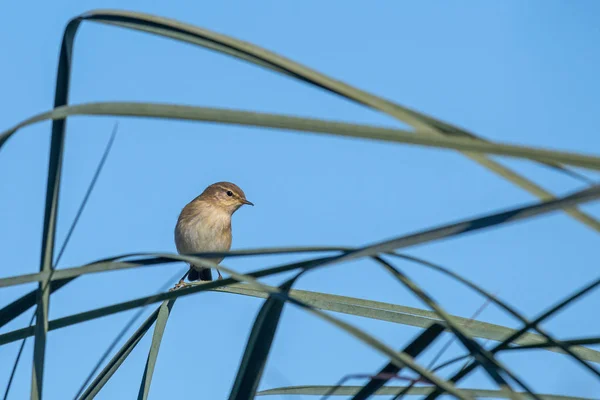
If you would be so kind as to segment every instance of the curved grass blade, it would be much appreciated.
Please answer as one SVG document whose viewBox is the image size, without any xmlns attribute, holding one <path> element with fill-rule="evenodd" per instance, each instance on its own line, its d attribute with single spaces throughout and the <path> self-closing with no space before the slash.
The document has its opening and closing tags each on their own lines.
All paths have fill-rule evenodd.
<svg viewBox="0 0 600 400">
<path fill-rule="evenodd" d="M 52 268 L 60 185 L 65 135 L 66 119 L 52 120 L 52 124 L 47 184 L 41 252 L 40 272 L 49 273 Z M 50 288 L 49 277 L 42 281 L 38 285 L 34 348 L 31 390 L 31 400 L 42 399 L 46 338 L 48 327 L 48 315 Z M 70 76 L 70 58 L 72 43 L 66 35 L 62 41 L 56 83 L 54 108 L 67 104 Z"/>
<path fill-rule="evenodd" d="M 79 115 L 93 115 L 130 116 L 187 120 L 239 125 L 328 134 L 441 148 L 493 154 L 539 161 L 557 162 L 594 170 L 600 170 L 600 157 L 569 152 L 542 149 L 524 146 L 491 143 L 461 138 L 438 136 L 421 136 L 404 130 L 360 124 L 354 124 L 310 118 L 302 118 L 285 115 L 203 107 L 152 103 L 118 102 L 98 102 L 69 106 L 57 107 L 52 110 L 35 116 L 0 134 L 0 146 L 19 129 L 30 124 L 49 119 L 62 120 L 68 116 Z"/>
<path fill-rule="evenodd" d="M 558 311 L 582 296 L 588 293 L 600 285 L 600 279 L 597 279 L 588 285 L 549 309 L 534 320 L 524 325 L 521 329 L 510 336 L 489 351 L 493 354 L 506 348 L 516 339 L 533 327 L 536 326 L 554 313 Z M 475 367 L 476 366 L 472 363 L 467 366 L 451 377 L 451 381 L 457 382 L 472 372 Z M 425 400 L 434 400 L 442 394 L 442 391 L 437 390 L 429 394 Z"/>
<path fill-rule="evenodd" d="M 264 303 L 259 312 L 256 318 L 249 336 L 247 343 L 229 398 L 231 400 L 246 400 L 253 399 L 257 390 L 259 384 L 268 358 L 285 303 L 280 297 L 270 295 Z M 302 272 L 283 283 L 280 287 L 282 293 L 287 294 Z"/>
<path fill-rule="evenodd" d="M 2 327 L 16 318 L 33 306 L 34 306 L 36 301 L 38 290 L 36 289 L 22 296 L 1 309 L 0 310 L 0 328 Z M 77 277 L 77 276 L 69 278 L 66 278 L 62 280 L 55 280 L 50 283 L 50 294 L 61 288 Z"/>
<path fill-rule="evenodd" d="M 399 374 L 402 369 L 391 363 L 389 363 L 384 367 L 360 390 L 354 396 L 351 400 L 366 400 L 389 381 L 389 376 Z M 403 352 L 413 358 L 415 358 L 433 343 L 445 329 L 443 325 L 437 323 L 433 323 L 404 349 Z M 321 400 L 325 400 L 327 396 L 326 396 Z M 383 378 L 379 377 L 381 376 L 386 376 Z"/>
<path fill-rule="evenodd" d="M 139 30 L 205 47 L 289 76 L 341 96 L 347 99 L 383 112 L 412 126 L 420 133 L 434 134 L 486 141 L 464 130 L 358 89 L 254 45 L 206 30 L 176 21 L 147 14 L 112 10 L 97 10 L 80 15 L 69 22 L 63 36 L 63 46 L 66 39 L 71 55 L 73 41 L 81 21 L 86 20 L 115 25 L 130 29 Z M 551 194 L 520 175 L 484 156 L 471 153 L 462 152 L 467 156 L 531 193 L 543 200 L 554 198 Z M 564 210 L 576 219 L 594 229 L 600 232 L 600 223 L 590 216 L 576 209 Z M 574 175 L 573 171 L 568 171 L 558 164 L 547 161 L 541 163 Z M 70 69 L 70 58 L 65 67 L 61 60 L 58 71 Z M 0 147 L 6 138 L 0 135 Z M 68 90 L 68 74 L 64 87 Z"/>
<path fill-rule="evenodd" d="M 486 291 L 468 280 L 455 273 L 441 266 L 419 258 L 402 254 L 392 253 L 393 256 L 417 263 L 444 274 L 462 283 L 488 299 L 486 300 L 493 302 L 526 325 L 532 323 L 513 308 L 504 302 L 499 301 L 496 297 Z M 594 367 L 585 362 L 586 357 L 581 354 L 579 349 L 570 349 L 563 341 L 556 340 L 538 325 L 534 325 L 533 328 L 550 343 L 555 344 L 554 351 L 561 351 L 570 356 L 587 369 L 598 376 L 598 370 Z"/>
<path fill-rule="evenodd" d="M 550 341 L 547 341 L 543 343 L 530 344 L 517 346 L 509 346 L 501 351 L 519 350 L 542 349 L 558 348 L 558 346 Z M 587 338 L 566 340 L 562 340 L 561 343 L 568 347 L 575 346 L 596 345 L 600 344 L 600 337 L 591 337 Z"/>
<path fill-rule="evenodd" d="M 115 124 L 111 136 L 98 165 L 84 197 L 60 249 L 53 267 L 49 275 L 49 282 L 46 284 L 51 284 L 52 274 L 56 271 L 56 267 L 59 263 L 69 243 L 69 242 L 92 192 L 110 151 L 116 135 L 118 124 Z M 7 399 L 17 367 L 21 357 L 22 352 L 26 343 L 27 338 L 24 338 L 19 349 L 5 392 L 4 399 Z M 35 310 L 28 325 L 28 326 L 32 326 L 36 314 Z M 50 290 L 51 295 L 54 290 Z"/>
<path fill-rule="evenodd" d="M 258 392 L 256 396 L 283 395 L 321 395 L 332 389 L 332 386 L 310 385 L 304 386 L 295 386 L 269 389 Z M 461 392 L 474 398 L 508 398 L 505 394 L 496 390 L 474 389 L 457 389 Z M 331 395 L 342 396 L 351 396 L 357 394 L 362 386 L 341 386 Z M 594 400 L 589 398 L 547 394 L 539 394 L 539 397 L 544 400 Z M 407 388 L 403 386 L 389 386 L 379 389 L 374 396 L 387 396 L 395 394 L 398 391 Z M 433 389 L 430 387 L 414 387 L 406 394 L 414 396 L 419 396 L 428 395 Z M 532 399 L 525 393 L 517 393 L 524 399 Z"/>
<path fill-rule="evenodd" d="M 456 136 L 491 142 L 464 130 L 371 94 L 329 77 L 295 62 L 259 47 L 230 37 L 176 21 L 148 14 L 108 10 L 94 10 L 79 16 L 77 19 L 86 20 L 138 30 L 198 45 L 260 66 L 302 81 L 358 103 L 383 112 L 392 116 L 417 128 L 427 127 L 429 131 L 450 136 Z M 548 166 L 586 183 L 591 184 L 590 180 L 583 176 L 567 169 L 558 164 L 548 163 L 542 163 Z"/>
<path fill-rule="evenodd" d="M 324 258 L 310 268 L 320 267 L 325 265 L 362 257 L 374 256 L 380 253 L 388 253 L 394 250 L 468 233 L 495 226 L 527 219 L 578 204 L 592 201 L 600 198 L 600 185 L 579 191 L 557 199 L 516 208 L 506 211 L 486 215 L 482 217 L 469 219 L 412 234 L 406 235 L 348 251 L 336 257 Z M 36 274 L 0 279 L 0 285 L 9 285 L 31 281 L 46 279 L 47 274 Z M 165 254 L 166 258 L 182 260 L 170 254 Z M 115 261 L 120 257 L 111 257 L 104 261 Z M 290 264 L 288 270 L 299 268 L 294 264 Z M 98 270 L 107 269 L 106 267 L 102 267 Z M 229 253 L 217 253 L 226 255 Z"/>
<path fill-rule="evenodd" d="M 493 355 L 468 336 L 464 330 L 458 325 L 453 323 L 451 316 L 444 310 L 421 288 L 417 285 L 407 276 L 401 272 L 392 265 L 379 257 L 375 257 L 375 260 L 383 266 L 410 291 L 412 292 L 433 310 L 442 319 L 449 330 L 455 335 L 474 358 L 485 370 L 491 378 L 500 387 L 501 391 L 506 391 L 511 399 L 519 400 L 518 398 L 506 380 L 502 377 L 501 373 L 506 374 L 524 389 L 529 395 L 537 400 L 540 400 L 525 383 L 499 361 L 494 358 Z"/>
<path fill-rule="evenodd" d="M 434 312 L 373 301 L 301 291 L 292 291 L 305 302 L 320 307 L 315 301 L 321 300 L 325 303 L 330 303 L 329 310 L 399 323 L 422 327 L 426 327 L 433 321 L 442 321 Z M 143 305 L 147 302 L 156 302 L 165 300 L 172 297 L 170 293 L 164 293 L 160 295 L 155 295 L 62 318 L 50 322 L 50 329 L 56 329 L 76 323 Z M 488 324 L 457 317 L 452 317 L 455 322 L 463 325 L 470 335 L 476 337 L 482 337 L 494 340 L 503 340 L 514 331 L 494 324 Z M 311 264 L 312 260 L 299 265 L 295 264 L 261 270 L 250 274 L 255 277 L 262 277 L 281 272 L 285 272 Z M 26 329 L 19 330 L 0 335 L 0 344 L 16 340 L 25 335 L 31 335 L 31 332 Z M 596 362 L 600 361 L 599 352 L 586 348 L 572 349 L 583 358 Z M 520 344 L 543 343 L 544 339 L 528 333 L 516 342 Z M 256 296 L 261 296 L 260 292 L 249 288 L 234 288 L 242 294 Z M 198 287 L 183 288 L 184 294 L 191 294 L 200 291 Z M 211 282 L 204 288 L 211 289 L 221 286 Z M 173 260 L 182 260 L 178 255 L 172 255 Z M 226 279 L 222 282 L 232 283 L 235 281 Z M 233 291 L 233 287 L 221 290 Z"/>
<path fill-rule="evenodd" d="M 412 326 L 426 328 L 434 322 L 443 324 L 444 320 L 438 316 L 436 312 L 410 307 L 393 304 L 336 295 L 300 290 L 290 290 L 290 296 L 298 299 L 309 305 L 319 309 Z M 454 324 L 460 325 L 469 336 L 498 341 L 502 341 L 518 330 L 507 327 L 452 315 L 450 317 Z M 263 298 L 267 296 L 255 289 L 248 288 L 243 285 L 233 285 L 213 290 Z M 522 346 L 543 344 L 547 342 L 539 335 L 526 333 L 513 342 Z M 573 349 L 581 357 L 590 361 L 600 363 L 600 352 L 584 347 Z M 555 347 L 547 346 L 557 352 L 562 352 Z"/>
<path fill-rule="evenodd" d="M 416 308 L 374 301 L 314 292 L 298 290 L 291 290 L 291 294 L 306 303 L 315 307 L 326 310 L 425 328 L 433 322 L 443 321 L 433 312 Z M 454 323 L 462 325 L 471 337 L 480 337 L 500 341 L 511 335 L 515 330 L 497 325 L 455 316 L 451 316 Z M 50 330 L 58 329 L 91 319 L 91 315 L 103 316 L 113 314 L 103 312 L 98 315 L 98 311 L 105 311 L 106 307 L 50 321 Z M 215 284 L 211 282 L 211 289 L 257 297 L 266 297 L 261 291 L 239 285 L 215 289 Z M 515 342 L 521 345 L 545 343 L 544 339 L 537 335 L 527 333 Z M 600 362 L 600 353 L 591 349 L 583 348 L 578 348 L 577 351 L 580 356 L 595 362 Z M 13 332 L 17 333 L 17 337 L 11 337 L 11 332 L 0 335 L 0 343 L 4 344 L 19 339 L 18 334 L 32 335 L 26 328 Z M 159 295 L 145 297 L 145 301 L 156 300 L 156 302 L 171 298 L 170 292 Z M 265 269 L 259 273 L 249 274 L 256 277 L 268 276 Z M 183 290 L 195 293 L 200 289 L 196 287 L 190 287 Z M 277 267 L 271 271 L 280 272 Z M 113 306 L 109 306 L 111 310 L 115 312 Z"/>
<path fill-rule="evenodd" d="M 140 307 L 137 312 L 128 322 L 117 335 L 112 342 L 105 351 L 89 374 L 85 381 L 83 382 L 74 398 L 75 399 L 79 398 L 81 394 L 87 386 L 94 376 L 96 372 L 104 362 L 125 334 L 138 319 L 142 314 L 145 310 L 145 307 Z M 177 277 L 181 275 L 181 272 L 178 272 L 169 279 L 165 283 L 162 287 L 158 289 L 159 293 L 169 288 L 171 284 Z"/>
<path fill-rule="evenodd" d="M 26 343 L 26 337 L 22 341 L 16 356 L 11 373 L 8 380 L 3 399 L 7 400 L 11 389 L 13 380 L 21 358 L 22 353 Z M 32 326 L 34 320 L 36 315 L 35 311 L 32 315 L 28 326 Z"/>
<path fill-rule="evenodd" d="M 171 257 L 197 265 L 213 268 L 217 268 L 233 277 L 221 280 L 211 281 L 190 287 L 144 299 L 145 304 L 161 298 L 162 300 L 184 296 L 196 292 L 204 291 L 214 288 L 228 285 L 237 281 L 248 281 L 248 286 L 263 290 L 267 293 L 279 296 L 314 315 L 319 317 L 345 331 L 374 349 L 386 355 L 398 365 L 404 365 L 427 379 L 437 386 L 461 399 L 468 399 L 459 393 L 454 386 L 439 378 L 420 366 L 404 355 L 396 352 L 373 337 L 353 326 L 299 301 L 289 297 L 282 293 L 277 288 L 262 284 L 255 280 L 253 276 L 240 274 L 228 268 L 200 258 L 180 255 L 171 255 Z M 63 318 L 59 322 L 65 326 L 99 317 L 100 313 L 98 309 Z M 29 333 L 27 328 L 0 335 L 0 342 L 8 337 L 20 338 Z M 307 266 L 313 265 L 323 259 L 319 259 L 293 264 L 298 268 L 307 269 Z M 103 313 L 110 309 L 107 315 L 114 313 L 118 309 L 123 309 L 124 303 L 104 308 Z M 274 268 L 271 272 L 275 271 L 279 272 L 282 268 Z M 140 307 L 135 299 L 136 306 L 130 308 Z M 255 275 L 265 274 L 261 271 Z"/>
<path fill-rule="evenodd" d="M 26 274 L 12 277 L 0 278 L 0 288 L 34 282 L 38 282 L 42 280 L 47 276 L 51 276 L 51 281 L 55 284 L 63 280 L 74 278 L 86 274 L 133 268 L 181 261 L 172 257 L 172 254 L 168 254 L 167 257 L 155 257 L 153 253 L 130 253 L 121 255 L 109 257 L 91 262 L 82 266 L 56 270 L 51 274 L 38 273 Z M 271 255 L 288 254 L 297 253 L 346 252 L 354 248 L 350 248 L 327 246 L 313 246 L 311 247 L 296 247 L 264 248 L 241 250 L 233 250 L 226 252 L 212 252 L 189 254 L 194 256 L 207 258 L 218 257 L 237 257 Z M 0 310 L 0 328 L 6 316 L 5 312 L 6 307 Z M 132 260 L 128 261 L 118 261 L 129 257 L 143 257 L 143 259 Z M 147 257 L 154 257 L 148 260 Z M 29 305 L 29 300 L 25 302 Z"/>
<path fill-rule="evenodd" d="M 155 366 L 160 346 L 169 315 L 176 299 L 171 299 L 162 303 L 159 309 L 149 354 L 147 360 L 138 395 L 138 400 L 146 400 L 148 396 Z"/>
<path fill-rule="evenodd" d="M 442 368 L 440 365 L 435 366 L 437 362 L 450 346 L 455 342 L 456 338 L 452 336 L 445 344 L 436 354 L 430 362 L 428 363 L 427 368 L 435 372 Z M 412 380 L 408 386 L 400 392 L 395 395 L 391 400 L 398 400 L 402 398 L 413 387 L 419 382 L 416 379 Z M 488 306 L 491 301 L 488 297 L 485 302 L 480 306 L 470 318 L 470 321 L 472 321 Z M 469 354 L 468 358 L 472 358 L 471 354 Z M 448 363 L 441 363 L 442 366 Z M 485 346 L 485 342 L 484 344 L 481 346 Z"/>
<path fill-rule="evenodd" d="M 471 282 L 447 269 L 427 261 L 411 256 L 394 253 L 387 253 L 394 256 L 411 261 L 443 273 L 471 288 L 495 303 L 520 320 L 525 323 L 530 322 L 511 307 Z M 308 247 L 306 248 L 294 248 L 243 250 L 233 251 L 226 253 L 198 253 L 198 256 L 204 256 L 209 257 L 214 255 L 225 256 L 239 256 L 263 254 L 278 254 L 288 252 L 338 251 L 347 252 L 353 248 L 331 247 Z M 490 338 L 494 340 L 502 340 L 513 332 L 502 327 L 489 328 L 493 325 L 489 323 L 485 332 L 469 331 L 470 336 Z M 585 359 L 596 362 L 600 361 L 595 350 L 580 348 L 572 350 Z M 412 319 L 410 315 L 406 315 L 404 321 L 387 316 L 388 320 L 415 326 L 425 327 L 427 323 Z M 85 270 L 89 268 L 103 267 L 102 263 L 95 262 L 87 266 L 56 271 L 56 275 L 65 272 L 74 272 L 79 269 L 92 272 L 97 270 Z M 406 309 L 407 314 L 415 313 L 431 318 L 437 318 L 435 313 L 414 309 L 410 310 Z M 149 265 L 154 260 L 146 260 L 142 262 L 137 260 L 138 264 L 114 263 L 113 266 L 129 266 Z M 519 339 L 517 343 L 524 345 L 535 339 L 535 343 L 543 343 L 539 338 L 526 336 L 523 340 Z M 370 301 L 372 307 L 388 309 L 389 304 Z M 556 342 L 539 327 L 535 327 L 540 333 L 560 347 L 560 342 Z M 115 260 L 138 254 L 130 254 L 110 258 L 105 260 Z M 154 261 L 169 262 L 175 261 L 173 260 L 159 257 Z M 6 306 L 0 313 L 0 321 L 5 313 Z M 349 298 L 343 299 L 340 295 L 339 302 L 347 302 Z M 386 321 L 386 317 L 379 317 L 371 315 L 370 318 L 382 318 Z M 391 311 L 405 312 L 399 309 L 391 309 Z M 367 303 L 356 303 L 356 305 L 364 305 Z M 29 293 L 30 300 L 34 293 Z M 345 312 L 342 308 L 337 312 Z M 555 348 L 554 351 L 561 351 Z"/>
<path fill-rule="evenodd" d="M 80 16 L 80 18 L 102 23 L 112 24 L 130 29 L 139 30 L 201 46 L 277 72 L 286 75 L 387 114 L 416 128 L 418 134 L 431 132 L 438 135 L 453 136 L 486 141 L 472 133 L 402 106 L 353 87 L 252 44 L 176 21 L 147 14 L 107 10 L 95 10 Z M 468 157 L 532 194 L 543 200 L 549 200 L 553 198 L 552 194 L 518 174 L 481 154 L 462 152 Z M 600 233 L 600 222 L 579 210 L 574 208 L 564 210 L 574 218 Z M 553 162 L 541 162 L 543 164 L 590 183 L 586 178 Z"/>
<path fill-rule="evenodd" d="M 92 400 L 104 386 L 137 345 L 156 320 L 160 307 L 151 314 L 128 340 L 122 348 L 118 351 L 85 391 L 78 400 Z"/>
</svg>

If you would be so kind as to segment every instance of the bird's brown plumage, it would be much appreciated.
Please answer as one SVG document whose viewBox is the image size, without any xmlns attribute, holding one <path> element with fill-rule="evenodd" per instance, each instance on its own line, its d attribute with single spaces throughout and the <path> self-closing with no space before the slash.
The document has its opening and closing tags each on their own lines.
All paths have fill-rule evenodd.
<svg viewBox="0 0 600 400">
<path fill-rule="evenodd" d="M 178 252 L 183 254 L 207 252 L 224 252 L 230 249 L 232 240 L 231 225 L 231 215 L 244 204 L 254 205 L 247 200 L 242 189 L 230 182 L 217 182 L 207 187 L 203 192 L 184 207 L 179 216 L 175 230 L 175 241 Z M 190 265 L 190 270 L 188 276 L 188 280 L 212 280 L 211 269 L 200 266 Z M 209 259 L 217 264 L 222 261 L 223 257 Z"/>
</svg>

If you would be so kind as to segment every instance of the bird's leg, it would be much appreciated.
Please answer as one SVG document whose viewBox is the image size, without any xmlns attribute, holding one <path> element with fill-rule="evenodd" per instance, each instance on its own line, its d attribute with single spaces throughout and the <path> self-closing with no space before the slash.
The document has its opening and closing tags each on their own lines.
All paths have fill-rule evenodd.
<svg viewBox="0 0 600 400">
<path fill-rule="evenodd" d="M 220 280 L 224 279 L 223 278 L 219 270 L 217 268 L 218 278 L 216 279 Z"/>
</svg>

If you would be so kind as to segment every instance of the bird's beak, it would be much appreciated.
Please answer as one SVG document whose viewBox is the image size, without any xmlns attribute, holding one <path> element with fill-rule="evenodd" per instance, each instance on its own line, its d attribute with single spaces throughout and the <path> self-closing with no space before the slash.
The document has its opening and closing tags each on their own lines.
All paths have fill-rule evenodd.
<svg viewBox="0 0 600 400">
<path fill-rule="evenodd" d="M 242 203 L 245 204 L 253 206 L 255 205 L 251 202 L 245 199 L 244 200 L 243 198 Z"/>
</svg>

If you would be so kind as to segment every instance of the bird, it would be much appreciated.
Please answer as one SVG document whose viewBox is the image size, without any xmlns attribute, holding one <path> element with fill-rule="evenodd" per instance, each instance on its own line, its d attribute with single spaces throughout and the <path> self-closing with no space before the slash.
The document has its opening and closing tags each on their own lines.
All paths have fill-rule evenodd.
<svg viewBox="0 0 600 400">
<path fill-rule="evenodd" d="M 183 207 L 179 215 L 174 232 L 175 245 L 179 254 L 186 254 L 208 252 L 226 252 L 231 248 L 232 236 L 231 220 L 232 216 L 241 206 L 246 205 L 255 206 L 252 202 L 248 201 L 243 190 L 234 183 L 222 181 L 214 183 L 205 188 L 203 192 Z M 189 263 L 189 269 L 173 289 L 179 288 L 188 285 L 184 282 L 187 275 L 188 281 L 212 281 L 212 273 L 210 268 Z M 218 265 L 224 257 L 206 258 Z M 218 279 L 222 279 L 221 273 L 217 269 Z"/>
</svg>

